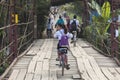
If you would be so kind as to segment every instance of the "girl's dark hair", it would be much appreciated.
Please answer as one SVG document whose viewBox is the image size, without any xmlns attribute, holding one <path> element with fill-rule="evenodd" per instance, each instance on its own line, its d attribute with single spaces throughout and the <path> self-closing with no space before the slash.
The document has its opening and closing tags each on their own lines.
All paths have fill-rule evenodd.
<svg viewBox="0 0 120 80">
<path fill-rule="evenodd" d="M 61 19 L 62 18 L 60 14 L 59 19 Z"/>
<path fill-rule="evenodd" d="M 76 19 L 77 17 L 78 16 L 74 15 L 73 18 Z"/>
<path fill-rule="evenodd" d="M 68 31 L 67 28 L 64 28 L 64 34 L 67 34 Z"/>
<path fill-rule="evenodd" d="M 65 27 L 65 25 L 63 23 L 62 26 L 63 30 Z"/>
<path fill-rule="evenodd" d="M 62 24 L 57 24 L 58 26 L 62 28 Z"/>
</svg>

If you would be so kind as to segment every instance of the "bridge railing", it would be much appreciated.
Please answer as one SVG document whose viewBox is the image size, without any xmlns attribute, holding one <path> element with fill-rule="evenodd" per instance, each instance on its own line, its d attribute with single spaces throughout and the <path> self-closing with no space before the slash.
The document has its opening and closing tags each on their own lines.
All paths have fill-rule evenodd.
<svg viewBox="0 0 120 80">
<path fill-rule="evenodd" d="M 16 50 L 17 48 L 17 53 L 14 53 L 12 49 L 14 49 L 10 46 L 13 46 L 15 42 L 15 41 L 10 42 L 9 39 L 9 35 L 7 31 L 4 30 L 9 30 L 7 29 L 13 27 L 10 25 L 6 28 L 2 27 L 0 30 L 3 30 L 4 31 L 4 35 L 2 36 L 5 36 L 1 38 L 0 53 L 0 68 L 2 68 L 2 70 L 5 70 L 18 55 L 21 55 L 19 54 L 23 51 L 32 43 L 33 39 L 33 30 L 31 29 L 30 31 L 29 28 L 28 28 L 24 34 L 22 35 L 19 33 L 17 33 L 18 37 L 17 40 L 17 44 L 19 44 L 15 47 L 17 47 Z M 28 27 L 30 27 L 31 24 L 33 24 L 33 21 L 31 21 L 31 23 L 17 24 L 18 29 L 20 29 L 20 27 L 25 27 L 23 29 L 27 26 L 25 25 L 29 25 Z M 20 30 L 17 31 L 20 32 Z M 22 32 L 23 34 L 23 31 Z"/>
<path fill-rule="evenodd" d="M 33 3 L 31 2 L 35 0 L 30 0 L 29 3 L 25 1 L 24 0 L 25 4 L 19 2 L 19 0 L 15 3 L 17 4 L 13 6 L 15 10 L 15 14 L 14 13 L 13 11 L 13 15 L 10 14 L 10 10 L 9 10 L 11 6 L 10 7 L 9 1 L 4 2 L 4 4 L 0 3 L 0 7 L 2 7 L 2 9 L 0 8 L 1 9 L 0 12 L 1 16 L 0 14 L 0 20 L 4 20 L 2 24 L 0 21 L 0 25 L 1 23 L 2 25 L 0 28 L 0 76 L 13 61 L 18 56 L 25 50 L 26 50 L 29 45 L 33 42 L 34 28 L 34 24 L 33 9 L 34 8 L 30 7 Z M 16 24 L 14 19 L 16 18 L 11 19 L 10 17 L 12 16 L 12 18 L 14 14 L 14 17 L 16 13 L 17 15 L 18 13 L 18 24 L 17 22 Z M 28 8 L 22 8 L 25 7 L 20 5 L 22 5 L 27 5 Z M 14 23 L 11 24 L 11 22 L 14 22 Z M 5 17 L 2 17 L 3 16 Z"/>
<path fill-rule="evenodd" d="M 112 57 L 117 59 L 118 62 L 119 60 L 118 64 L 120 65 L 120 34 L 119 37 L 113 39 L 112 40 L 111 35 L 108 30 L 108 32 L 106 32 L 106 36 L 102 36 L 101 38 L 100 34 L 99 36 L 95 30 L 95 24 L 94 27 L 90 29 L 91 26 L 88 26 L 88 30 L 87 28 L 85 28 L 83 36 L 85 37 L 87 41 L 88 41 L 95 46 L 93 47 L 98 50 L 106 56 Z M 111 26 L 110 27 L 111 29 Z"/>
</svg>

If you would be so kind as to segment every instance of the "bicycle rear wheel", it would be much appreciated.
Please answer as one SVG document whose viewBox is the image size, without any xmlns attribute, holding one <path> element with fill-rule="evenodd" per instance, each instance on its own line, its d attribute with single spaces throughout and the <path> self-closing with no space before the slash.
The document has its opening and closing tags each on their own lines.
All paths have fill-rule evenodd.
<svg viewBox="0 0 120 80">
<path fill-rule="evenodd" d="M 49 32 L 48 30 L 48 38 L 50 38 L 51 34 L 50 30 Z"/>
<path fill-rule="evenodd" d="M 76 35 L 74 35 L 74 37 L 73 42 L 74 40 L 73 46 L 76 47 Z"/>
<path fill-rule="evenodd" d="M 76 47 L 76 31 L 74 31 L 73 34 L 73 46 Z"/>
<path fill-rule="evenodd" d="M 62 58 L 62 76 L 64 76 L 64 69 L 65 65 L 63 57 Z"/>
</svg>

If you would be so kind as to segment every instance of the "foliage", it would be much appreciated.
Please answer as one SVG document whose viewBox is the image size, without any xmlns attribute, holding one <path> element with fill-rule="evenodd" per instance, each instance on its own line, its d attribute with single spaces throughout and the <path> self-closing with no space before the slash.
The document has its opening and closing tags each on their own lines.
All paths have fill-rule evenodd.
<svg viewBox="0 0 120 80">
<path fill-rule="evenodd" d="M 110 26 L 110 23 L 107 21 L 109 20 L 111 16 L 110 15 L 110 3 L 107 1 L 105 1 L 103 5 L 102 6 L 102 7 L 97 4 L 97 2 L 96 2 L 93 0 L 92 1 L 91 3 L 88 3 L 89 5 L 92 9 L 93 10 L 97 12 L 98 14 L 98 16 L 93 15 L 92 20 L 92 22 L 89 27 L 86 27 L 85 29 L 87 32 L 90 40 L 91 38 L 93 40 L 95 45 L 97 46 L 95 47 L 98 47 L 102 49 L 103 49 L 103 47 L 104 45 L 107 51 L 108 51 L 106 47 L 107 43 L 106 43 L 108 39 L 109 35 L 108 30 Z M 89 32 L 88 30 L 89 28 Z"/>
<path fill-rule="evenodd" d="M 96 32 L 97 30 L 98 35 L 102 37 L 101 38 L 105 37 L 103 36 L 106 35 L 108 29 L 110 25 L 110 22 L 109 24 L 108 19 L 110 19 L 110 3 L 107 1 L 104 3 L 102 7 L 101 7 L 97 4 L 95 4 L 97 3 L 92 0 L 94 2 L 94 5 L 97 5 L 95 9 L 95 7 L 96 6 L 92 6 L 90 7 L 96 10 L 99 14 L 99 16 L 93 16 L 92 20 L 93 18 L 93 24 L 95 24 Z M 89 5 L 93 4 L 93 3 L 90 4 L 89 2 Z M 97 7 L 98 7 L 98 8 L 97 9 Z M 101 13 L 100 14 L 100 12 L 101 12 Z"/>
<path fill-rule="evenodd" d="M 81 15 L 82 17 L 82 12 L 84 4 L 83 6 L 82 1 L 77 1 L 75 2 L 71 2 L 71 3 L 60 6 L 60 8 L 61 12 L 66 10 L 67 12 L 67 13 L 72 20 L 73 16 L 73 15 L 77 15 L 77 19 L 81 22 L 82 20 Z"/>
<path fill-rule="evenodd" d="M 93 9 L 97 10 L 98 14 L 101 15 L 101 8 L 98 3 L 93 0 L 92 1 L 90 4 L 88 1 L 88 5 Z"/>
<path fill-rule="evenodd" d="M 8 62 L 3 63 L 0 67 L 0 75 L 4 72 L 9 65 Z M 1 52 L 0 53 L 0 63 L 2 63 L 5 58 L 5 52 L 3 51 Z"/>
<path fill-rule="evenodd" d="M 37 3 L 36 5 L 37 9 L 37 22 L 38 28 L 37 26 L 38 34 L 38 38 L 41 38 L 42 36 L 42 34 L 45 28 L 46 18 L 45 16 L 48 16 L 49 12 L 50 4 L 50 0 L 37 0 L 36 4 Z"/>
<path fill-rule="evenodd" d="M 0 65 L 0 75 L 2 75 L 2 74 L 6 69 L 9 65 L 6 61 L 1 67 Z"/>
<path fill-rule="evenodd" d="M 0 64 L 4 59 L 4 51 L 3 51 L 1 52 L 0 53 Z"/>
</svg>

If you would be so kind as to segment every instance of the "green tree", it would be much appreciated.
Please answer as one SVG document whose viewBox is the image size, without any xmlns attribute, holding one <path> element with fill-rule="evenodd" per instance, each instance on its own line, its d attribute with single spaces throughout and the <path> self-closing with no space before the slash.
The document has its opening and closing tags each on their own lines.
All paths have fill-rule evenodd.
<svg viewBox="0 0 120 80">
<path fill-rule="evenodd" d="M 50 0 L 37 0 L 36 4 L 37 2 L 36 6 L 37 4 L 37 27 L 38 25 L 37 30 L 38 34 L 38 38 L 42 38 L 42 34 L 45 28 L 46 20 L 46 16 L 50 15 L 49 14 L 50 4 Z"/>
</svg>

